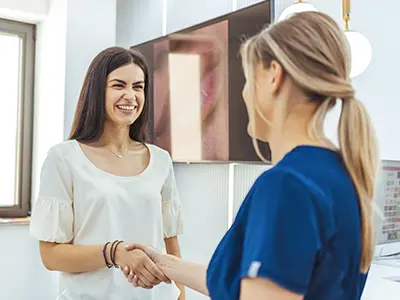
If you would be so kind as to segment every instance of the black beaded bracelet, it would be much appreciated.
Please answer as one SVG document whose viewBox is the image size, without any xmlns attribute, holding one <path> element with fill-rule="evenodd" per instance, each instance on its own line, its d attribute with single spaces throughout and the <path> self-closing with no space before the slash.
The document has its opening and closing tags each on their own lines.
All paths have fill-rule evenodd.
<svg viewBox="0 0 400 300">
<path fill-rule="evenodd" d="M 110 243 L 111 242 L 107 242 L 103 247 L 102 253 L 103 251 L 103 256 L 105 263 L 108 268 L 110 268 L 114 265 L 108 263 L 108 261 L 106 255 L 106 251 L 107 247 Z"/>
<path fill-rule="evenodd" d="M 113 254 L 114 250 L 113 252 L 114 245 L 118 242 L 118 240 L 114 240 L 116 241 L 113 241 L 110 247 L 109 253 L 111 262 L 112 267 L 113 266 L 115 266 L 115 264 Z"/>
<path fill-rule="evenodd" d="M 117 240 L 113 242 L 110 252 L 111 261 L 115 268 L 119 268 L 119 267 L 115 262 L 115 256 L 117 248 L 120 243 L 123 243 L 123 241 L 122 241 Z"/>
</svg>

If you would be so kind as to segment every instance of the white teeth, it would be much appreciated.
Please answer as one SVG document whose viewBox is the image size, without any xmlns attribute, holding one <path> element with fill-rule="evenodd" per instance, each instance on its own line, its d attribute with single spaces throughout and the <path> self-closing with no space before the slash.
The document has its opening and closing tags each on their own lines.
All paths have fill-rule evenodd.
<svg viewBox="0 0 400 300">
<path fill-rule="evenodd" d="M 117 109 L 118 108 L 122 110 L 132 111 L 137 107 L 135 106 L 125 106 L 117 105 Z"/>
</svg>

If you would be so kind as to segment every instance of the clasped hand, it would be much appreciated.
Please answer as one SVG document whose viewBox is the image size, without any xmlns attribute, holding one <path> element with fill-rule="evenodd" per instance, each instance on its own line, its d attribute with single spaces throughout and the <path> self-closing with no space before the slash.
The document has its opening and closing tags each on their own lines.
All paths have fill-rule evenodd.
<svg viewBox="0 0 400 300">
<path fill-rule="evenodd" d="M 150 289 L 162 282 L 171 283 L 170 279 L 166 277 L 156 264 L 157 255 L 161 253 L 151 247 L 135 244 L 131 244 L 129 245 L 121 245 L 118 250 L 116 258 L 116 262 L 125 276 L 132 285 L 136 287 L 141 287 L 146 289 Z"/>
</svg>

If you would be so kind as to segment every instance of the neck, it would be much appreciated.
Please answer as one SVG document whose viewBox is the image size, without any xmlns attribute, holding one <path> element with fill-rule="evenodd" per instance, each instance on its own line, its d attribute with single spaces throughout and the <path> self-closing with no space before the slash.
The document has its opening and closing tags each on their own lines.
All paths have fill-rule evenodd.
<svg viewBox="0 0 400 300">
<path fill-rule="evenodd" d="M 326 140 L 320 141 L 315 141 L 311 139 L 308 135 L 307 130 L 310 118 L 305 118 L 301 119 L 293 117 L 288 117 L 285 122 L 282 126 L 277 126 L 276 129 L 272 130 L 270 134 L 269 143 L 271 151 L 271 156 L 272 164 L 274 165 L 280 161 L 284 156 L 298 146 L 303 145 L 309 145 L 327 147 L 331 147 Z"/>
<path fill-rule="evenodd" d="M 99 141 L 99 145 L 119 152 L 123 152 L 127 150 L 131 144 L 132 141 L 129 135 L 129 126 L 117 126 L 110 122 L 106 121 L 104 125 L 104 131 Z"/>
</svg>

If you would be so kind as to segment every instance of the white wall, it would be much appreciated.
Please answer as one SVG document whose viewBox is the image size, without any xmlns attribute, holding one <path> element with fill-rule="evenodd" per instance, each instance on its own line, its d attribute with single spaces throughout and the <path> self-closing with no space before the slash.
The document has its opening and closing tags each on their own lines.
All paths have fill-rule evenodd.
<svg viewBox="0 0 400 300">
<path fill-rule="evenodd" d="M 30 299 L 51 300 L 55 300 L 55 276 L 44 268 L 39 258 L 38 243 L 29 236 L 27 225 L 0 225 L 0 254 L 1 258 L 0 281 L 0 291 L 1 299 L 8 300 L 26 300 Z"/>
<path fill-rule="evenodd" d="M 0 18 L 4 18 L 13 20 L 26 22 L 33 23 L 37 23 L 43 20 L 46 16 L 48 12 L 49 6 L 49 0 L 0 0 Z"/>
<path fill-rule="evenodd" d="M 184 28 L 189 27 L 194 25 L 220 16 L 228 13 L 232 12 L 233 6 L 233 0 L 221 0 L 217 1 L 211 0 L 204 0 L 200 1 L 194 0 L 188 0 L 184 1 L 176 0 L 168 0 L 167 5 L 167 33 L 171 33 Z"/>
<path fill-rule="evenodd" d="M 67 28 L 66 45 L 66 59 L 65 92 L 64 137 L 68 136 L 71 126 L 76 105 L 85 74 L 90 63 L 94 56 L 104 49 L 116 45 L 116 0 L 68 0 Z"/>
<path fill-rule="evenodd" d="M 28 13 L 35 14 L 46 15 L 48 11 L 48 7 L 49 5 L 48 0 L 32 0 L 28 1 L 24 0 L 0 0 L 0 8 L 5 8 L 11 10 L 23 11 Z"/>
<path fill-rule="evenodd" d="M 161 36 L 163 31 L 162 18 L 159 16 L 162 16 L 163 0 L 131 1 L 133 0 L 117 0 L 117 20 L 116 41 L 117 45 L 124 47 L 128 47 L 134 44 L 138 44 L 148 40 Z"/>
</svg>

